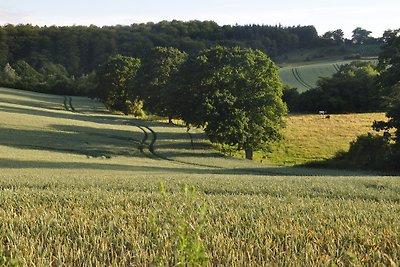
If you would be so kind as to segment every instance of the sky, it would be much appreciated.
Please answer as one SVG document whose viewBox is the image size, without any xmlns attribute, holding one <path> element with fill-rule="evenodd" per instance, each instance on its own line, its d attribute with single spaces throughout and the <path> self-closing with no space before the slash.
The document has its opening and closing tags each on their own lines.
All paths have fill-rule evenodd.
<svg viewBox="0 0 400 267">
<path fill-rule="evenodd" d="M 44 26 L 92 25 L 102 26 L 107 25 L 129 25 L 135 23 L 158 22 L 164 20 L 211 20 L 216 22 L 220 25 L 238 25 L 254 24 L 292 26 L 303 25 L 314 25 L 320 35 L 331 30 L 342 29 L 348 38 L 352 36 L 352 31 L 359 26 L 372 32 L 371 36 L 380 37 L 386 29 L 400 29 L 400 21 L 398 13 L 400 9 L 400 0 L 305 0 L 301 1 L 297 0 L 247 0 L 243 1 L 235 0 L 152 0 L 47 0 L 0 0 L 0 25 L 11 24 L 28 24 Z"/>
</svg>

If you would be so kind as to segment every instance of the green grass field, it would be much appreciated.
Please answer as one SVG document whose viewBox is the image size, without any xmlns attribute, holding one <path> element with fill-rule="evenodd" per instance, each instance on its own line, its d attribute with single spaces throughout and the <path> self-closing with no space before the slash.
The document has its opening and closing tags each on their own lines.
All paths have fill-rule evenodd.
<svg viewBox="0 0 400 267">
<path fill-rule="evenodd" d="M 224 157 L 214 151 L 202 132 L 194 130 L 187 133 L 185 128 L 161 123 L 138 120 L 131 117 L 111 115 L 97 102 L 85 98 L 54 96 L 1 88 L 0 93 L 0 241 L 0 265 L 16 261 L 23 266 L 137 266 L 172 265 L 191 266 L 201 265 L 216 266 L 290 266 L 339 265 L 396 266 L 400 264 L 400 179 L 394 176 L 378 176 L 365 172 L 312 169 L 277 166 Z"/>
<path fill-rule="evenodd" d="M 300 93 L 316 87 L 319 79 L 323 77 L 330 77 L 337 72 L 340 66 L 342 65 L 351 63 L 354 60 L 344 60 L 342 53 L 339 57 L 334 55 L 331 57 L 326 57 L 316 60 L 306 61 L 303 57 L 309 58 L 311 53 L 318 53 L 318 51 L 312 50 L 307 50 L 303 51 L 294 51 L 292 55 L 290 56 L 291 60 L 281 62 L 279 72 L 281 78 L 284 84 L 292 88 L 297 88 Z M 373 45 L 366 45 L 364 46 L 352 48 L 348 53 L 352 52 L 364 56 L 362 60 L 377 62 L 377 56 L 379 53 L 379 46 Z M 330 51 L 321 51 L 321 53 L 329 55 Z"/>
<path fill-rule="evenodd" d="M 303 92 L 316 87 L 318 80 L 322 77 L 330 77 L 337 72 L 339 66 L 350 63 L 352 61 L 333 61 L 335 62 L 317 63 L 299 66 L 289 66 L 279 69 L 279 73 L 282 80 L 284 84 L 289 86 L 292 88 L 297 88 L 299 92 Z"/>
</svg>

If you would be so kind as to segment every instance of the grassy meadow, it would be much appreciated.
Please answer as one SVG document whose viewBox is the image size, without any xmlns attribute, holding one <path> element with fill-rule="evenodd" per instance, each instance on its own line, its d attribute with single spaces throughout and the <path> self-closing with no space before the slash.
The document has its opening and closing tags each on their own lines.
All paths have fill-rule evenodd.
<svg viewBox="0 0 400 267">
<path fill-rule="evenodd" d="M 395 176 L 379 176 L 366 172 L 359 172 L 300 168 L 265 164 L 222 156 L 212 148 L 200 130 L 187 131 L 182 127 L 109 114 L 99 103 L 85 98 L 56 96 L 0 88 L 0 252 L 0 266 L 17 263 L 23 266 L 155 266 L 290 266 L 339 265 L 396 266 L 400 264 L 400 179 Z M 326 145 L 327 152 L 322 152 L 327 157 L 354 135 L 358 131 L 367 131 L 367 121 L 384 114 L 362 114 L 355 116 L 331 116 L 330 120 L 317 116 L 296 116 L 287 118 L 288 132 L 291 126 L 292 138 L 287 131 L 286 151 L 296 150 L 300 153 L 311 155 Z M 354 130 L 343 129 L 341 141 L 336 140 L 334 149 L 328 151 L 328 137 L 322 141 L 312 136 L 337 131 L 336 126 L 354 118 Z M 321 126 L 312 131 L 307 123 Z M 365 116 L 365 121 L 359 123 L 361 116 Z M 305 153 L 300 146 L 303 141 Z"/>
<path fill-rule="evenodd" d="M 361 113 L 359 114 L 331 114 L 328 120 L 325 115 L 290 115 L 285 118 L 286 127 L 284 131 L 285 140 L 272 146 L 272 152 L 266 155 L 271 162 L 287 165 L 298 165 L 313 161 L 319 161 L 329 159 L 334 157 L 338 151 L 347 151 L 349 147 L 350 142 L 356 140 L 357 136 L 369 133 L 376 133 L 371 127 L 374 121 L 386 120 L 384 113 Z M 259 159 L 263 155 L 258 155 Z"/>
</svg>

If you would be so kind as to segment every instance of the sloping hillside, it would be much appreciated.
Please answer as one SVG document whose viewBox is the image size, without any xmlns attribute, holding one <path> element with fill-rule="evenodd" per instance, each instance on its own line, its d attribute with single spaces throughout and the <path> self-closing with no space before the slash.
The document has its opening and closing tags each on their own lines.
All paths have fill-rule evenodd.
<svg viewBox="0 0 400 267">
<path fill-rule="evenodd" d="M 280 75 L 282 80 L 284 84 L 289 86 L 292 88 L 297 88 L 299 92 L 303 92 L 309 89 L 316 87 L 318 80 L 322 77 L 330 77 L 338 71 L 339 66 L 350 63 L 352 61 L 336 61 L 338 62 L 316 63 L 307 65 L 290 67 L 284 67 L 279 70 Z"/>
</svg>

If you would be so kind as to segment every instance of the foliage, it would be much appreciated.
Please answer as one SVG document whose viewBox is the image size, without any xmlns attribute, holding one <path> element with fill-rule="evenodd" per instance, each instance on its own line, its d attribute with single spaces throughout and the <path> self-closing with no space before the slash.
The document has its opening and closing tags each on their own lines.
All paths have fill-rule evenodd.
<svg viewBox="0 0 400 267">
<path fill-rule="evenodd" d="M 373 135 L 370 132 L 368 135 L 364 135 L 358 136 L 356 140 L 350 143 L 350 147 L 348 152 L 343 154 L 344 158 L 348 160 L 353 168 L 366 169 L 384 170 L 387 166 L 391 156 L 391 147 L 388 140 L 385 136 Z"/>
<path fill-rule="evenodd" d="M 400 101 L 399 101 L 394 105 L 389 108 L 385 116 L 389 119 L 386 121 L 375 121 L 373 125 L 373 128 L 377 131 L 384 131 L 383 135 L 389 140 L 393 140 L 396 146 L 396 147 L 400 148 Z"/>
<path fill-rule="evenodd" d="M 138 117 L 140 118 L 145 116 L 145 112 L 143 110 L 143 100 L 139 100 L 137 97 L 133 102 L 131 100 L 127 100 L 125 104 L 126 108 L 128 114 L 132 114 L 133 116 Z"/>
<path fill-rule="evenodd" d="M 1 79 L 3 83 L 11 84 L 15 82 L 18 78 L 18 76 L 16 72 L 11 66 L 8 62 L 4 67 L 0 74 L 0 79 Z"/>
<path fill-rule="evenodd" d="M 378 81 L 378 86 L 380 86 L 381 92 L 380 92 L 386 99 L 387 111 L 386 116 L 388 120 L 386 121 L 377 121 L 373 123 L 373 128 L 378 131 L 384 131 L 383 136 L 389 140 L 393 141 L 392 150 L 391 161 L 394 168 L 399 169 L 398 163 L 400 159 L 400 34 L 400 29 L 398 30 L 384 32 L 384 43 L 383 50 L 379 57 L 379 62 L 378 67 L 381 71 Z"/>
<path fill-rule="evenodd" d="M 344 32 L 340 29 L 338 29 L 334 31 L 329 31 L 325 33 L 322 37 L 323 38 L 333 41 L 333 43 L 337 44 L 341 44 L 344 43 Z"/>
<path fill-rule="evenodd" d="M 174 82 L 176 81 L 175 77 L 179 71 L 180 67 L 185 61 L 187 57 L 186 53 L 182 52 L 175 48 L 156 47 L 151 50 L 145 58 L 138 74 L 137 83 L 140 90 L 140 94 L 144 101 L 144 106 L 145 110 L 160 116 L 167 116 L 171 119 L 174 114 L 175 116 L 175 101 L 176 97 L 174 94 L 175 89 L 178 85 Z"/>
<path fill-rule="evenodd" d="M 151 243 L 151 248 L 156 254 L 157 266 L 207 266 L 208 260 L 208 255 L 201 237 L 204 236 L 203 230 L 206 211 L 206 207 L 204 201 L 199 203 L 198 199 L 195 195 L 195 188 L 184 185 L 183 189 L 181 194 L 171 193 L 167 191 L 163 183 L 161 181 L 160 188 L 162 196 L 162 203 L 158 213 L 153 215 L 151 219 L 151 232 L 149 236 Z"/>
<path fill-rule="evenodd" d="M 358 44 L 364 44 L 368 43 L 368 41 L 372 40 L 371 36 L 369 35 L 373 32 L 367 30 L 360 27 L 358 27 L 352 31 L 353 35 L 352 34 L 352 39 L 353 43 Z"/>
<path fill-rule="evenodd" d="M 330 113 L 353 112 L 368 112 L 380 110 L 380 100 L 375 84 L 375 79 L 379 73 L 374 68 L 374 64 L 370 62 L 364 62 L 356 61 L 349 64 L 341 65 L 337 73 L 330 78 L 321 78 L 318 83 L 318 87 L 307 91 L 299 95 L 297 102 L 292 99 L 293 106 L 289 106 L 290 111 L 299 111 L 316 112 L 320 110 L 325 110 Z"/>
<path fill-rule="evenodd" d="M 282 99 L 285 104 L 287 105 L 288 109 L 289 112 L 293 111 L 297 111 L 301 109 L 300 108 L 298 105 L 298 99 L 300 94 L 296 88 L 292 88 L 284 87 Z"/>
<path fill-rule="evenodd" d="M 199 126 L 204 126 L 205 131 L 212 141 L 233 146 L 237 145 L 238 149 L 243 149 L 249 153 L 246 158 L 252 158 L 252 150 L 258 150 L 264 148 L 267 143 L 280 138 L 280 129 L 283 125 L 281 116 L 286 112 L 286 107 L 282 101 L 282 84 L 276 66 L 265 54 L 257 50 L 234 48 L 217 47 L 202 51 L 196 58 L 189 59 L 182 72 L 183 80 L 180 95 L 183 103 L 179 103 L 182 118 L 188 123 Z"/>
<path fill-rule="evenodd" d="M 0 28 L 0 66 L 2 66 L 6 65 L 9 52 L 8 49 L 8 40 L 6 31 L 1 27 Z"/>
<path fill-rule="evenodd" d="M 4 250 L 0 248 L 0 267 L 15 267 L 19 266 L 18 261 L 14 259 L 9 259 L 5 254 L 3 251 Z"/>
<path fill-rule="evenodd" d="M 0 27 L 0 65 L 4 66 L 9 61 L 11 65 L 20 60 L 24 60 L 36 69 L 44 62 L 51 62 L 65 66 L 70 74 L 78 76 L 92 72 L 97 66 L 105 61 L 108 57 L 117 53 L 133 57 L 144 58 L 147 52 L 154 47 L 160 46 L 165 47 L 173 47 L 191 54 L 195 54 L 204 49 L 218 44 L 231 47 L 238 46 L 262 50 L 274 58 L 280 54 L 294 49 L 319 47 L 324 45 L 324 39 L 319 37 L 314 26 L 304 26 L 284 27 L 280 25 L 271 26 L 267 25 L 228 25 L 220 26 L 216 23 L 211 21 L 190 21 L 186 22 L 173 20 L 175 21 L 162 21 L 158 23 L 133 24 L 129 26 L 122 25 L 101 27 L 91 26 L 79 26 L 63 27 L 51 26 L 41 27 L 30 25 L 6 25 Z"/>
<path fill-rule="evenodd" d="M 95 72 L 90 73 L 85 75 L 82 75 L 76 78 L 74 78 L 74 95 L 80 95 L 87 96 L 93 98 L 95 97 L 96 83 L 96 76 Z"/>
<path fill-rule="evenodd" d="M 381 90 L 380 94 L 384 99 L 386 104 L 390 104 L 394 99 L 396 101 L 400 99 L 399 80 L 400 82 L 400 29 L 396 30 L 384 32 L 383 39 L 384 43 L 382 52 L 379 56 L 378 70 L 381 72 L 378 78 L 378 85 L 380 90 Z"/>
<path fill-rule="evenodd" d="M 25 89 L 29 89 L 29 87 L 37 88 L 43 79 L 42 75 L 39 73 L 25 61 L 21 60 L 17 62 L 13 65 L 13 67 L 17 75 L 19 78 L 16 83 L 19 88 Z"/>
<path fill-rule="evenodd" d="M 126 114 L 128 114 L 129 108 L 127 105 L 128 101 L 134 101 L 138 96 L 137 89 L 132 87 L 141 63 L 140 59 L 124 56 L 117 54 L 109 57 L 107 61 L 98 67 L 96 74 L 97 80 L 97 86 L 95 96 L 102 100 L 106 105 L 112 109 L 124 112 Z"/>
</svg>

